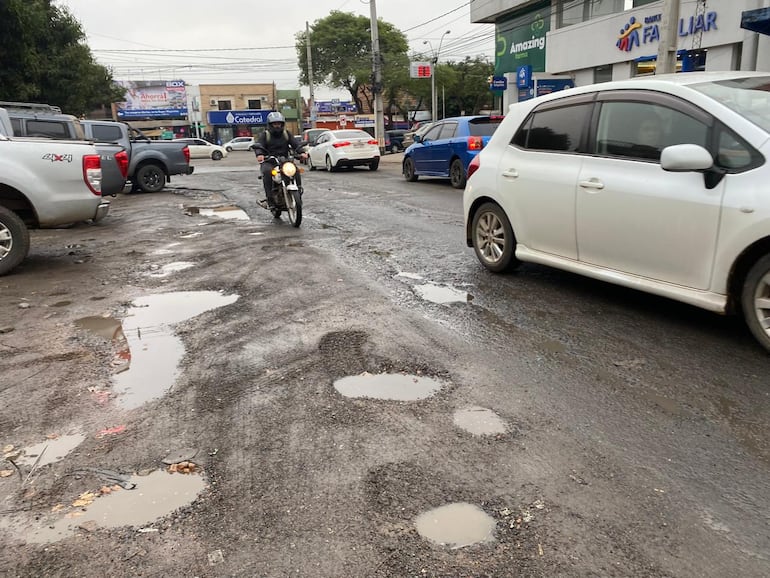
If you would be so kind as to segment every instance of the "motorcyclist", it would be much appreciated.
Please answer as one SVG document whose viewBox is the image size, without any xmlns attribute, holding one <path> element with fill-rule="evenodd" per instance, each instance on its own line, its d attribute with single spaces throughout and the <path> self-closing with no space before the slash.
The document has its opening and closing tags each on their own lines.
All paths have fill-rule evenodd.
<svg viewBox="0 0 770 578">
<path fill-rule="evenodd" d="M 257 162 L 261 163 L 261 171 L 263 184 L 268 205 L 271 210 L 274 206 L 274 200 L 272 196 L 272 189 L 273 185 L 271 171 L 275 165 L 274 161 L 265 162 L 266 156 L 284 157 L 288 156 L 291 150 L 303 160 L 307 159 L 307 155 L 304 151 L 304 144 L 296 137 L 291 134 L 285 127 L 285 118 L 280 112 L 274 111 L 267 115 L 267 128 L 255 143 L 254 151 L 257 158 Z M 298 170 L 296 177 L 297 188 L 302 192 L 301 178 Z"/>
</svg>

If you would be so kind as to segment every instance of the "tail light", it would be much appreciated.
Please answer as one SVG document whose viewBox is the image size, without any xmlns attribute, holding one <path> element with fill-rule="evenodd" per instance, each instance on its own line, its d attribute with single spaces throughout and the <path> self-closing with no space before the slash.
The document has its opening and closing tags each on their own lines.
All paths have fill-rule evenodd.
<svg viewBox="0 0 770 578">
<path fill-rule="evenodd" d="M 190 155 L 189 146 L 185 146 L 182 151 L 184 156 L 187 163 L 188 165 L 190 161 Z"/>
<path fill-rule="evenodd" d="M 96 154 L 97 155 L 85 155 L 83 158 L 83 180 L 94 195 L 101 196 L 101 187 L 102 179 L 101 160 L 100 155 Z"/>
<path fill-rule="evenodd" d="M 127 179 L 129 160 L 128 153 L 124 150 L 119 152 L 115 154 L 115 159 L 116 161 L 122 176 Z"/>
<path fill-rule="evenodd" d="M 468 138 L 468 142 L 467 147 L 469 151 L 480 151 L 483 147 L 483 141 L 482 137 L 476 136 L 472 136 Z"/>
<path fill-rule="evenodd" d="M 470 178 L 474 173 L 480 166 L 480 162 L 479 157 L 477 154 L 471 161 L 467 169 L 467 178 Z"/>
<path fill-rule="evenodd" d="M 348 141 L 339 141 L 334 143 L 331 145 L 335 148 L 339 148 L 351 145 L 352 144 Z"/>
<path fill-rule="evenodd" d="M 379 145 L 379 141 L 374 139 L 371 139 L 367 141 L 367 144 L 372 145 Z"/>
</svg>

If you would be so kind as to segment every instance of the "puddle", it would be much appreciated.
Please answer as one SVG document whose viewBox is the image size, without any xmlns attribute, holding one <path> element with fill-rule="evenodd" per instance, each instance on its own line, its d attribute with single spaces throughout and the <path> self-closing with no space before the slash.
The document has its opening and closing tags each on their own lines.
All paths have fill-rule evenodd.
<svg viewBox="0 0 770 578">
<path fill-rule="evenodd" d="M 192 233 L 191 233 L 180 235 L 180 238 L 185 239 L 193 238 L 198 236 L 202 236 L 202 232 L 194 232 Z"/>
<path fill-rule="evenodd" d="M 469 300 L 468 293 L 446 286 L 440 286 L 432 284 L 416 285 L 415 288 L 416 292 L 422 299 L 439 304 L 445 304 L 457 302 L 466 302 Z"/>
<path fill-rule="evenodd" d="M 23 455 L 18 459 L 18 463 L 25 465 L 32 466 L 37 462 L 37 468 L 41 467 L 45 465 L 57 462 L 64 458 L 84 440 L 86 436 L 82 434 L 70 434 L 68 435 L 63 435 L 23 449 Z"/>
<path fill-rule="evenodd" d="M 159 278 L 160 277 L 165 277 L 174 273 L 188 269 L 194 267 L 195 263 L 187 261 L 181 261 L 179 262 L 173 262 L 160 267 L 160 269 L 151 273 L 148 273 L 148 276 Z"/>
<path fill-rule="evenodd" d="M 122 337 L 122 325 L 120 321 L 111 317 L 92 316 L 79 319 L 75 321 L 75 325 L 81 329 L 87 330 L 108 340 L 116 340 Z"/>
<path fill-rule="evenodd" d="M 458 427 L 474 435 L 495 435 L 507 433 L 507 425 L 493 410 L 475 406 L 469 408 L 458 410 L 454 413 L 454 424 Z"/>
<path fill-rule="evenodd" d="M 419 274 L 403 272 L 399 272 L 396 276 L 397 277 L 401 277 L 416 280 L 421 280 L 425 278 Z"/>
<path fill-rule="evenodd" d="M 417 530 L 420 535 L 435 543 L 448 546 L 453 549 L 460 548 L 474 544 L 493 541 L 495 530 L 495 520 L 478 507 L 467 503 L 453 503 L 425 512 L 416 518 L 415 525 Z"/>
<path fill-rule="evenodd" d="M 434 395 L 444 387 L 442 383 L 429 377 L 401 374 L 373 374 L 366 373 L 356 376 L 348 376 L 335 381 L 334 387 L 342 396 L 354 398 L 372 398 L 384 400 L 411 401 L 424 399 Z"/>
<path fill-rule="evenodd" d="M 181 508 L 192 503 L 206 486 L 204 478 L 194 474 L 171 474 L 160 469 L 147 476 L 132 476 L 129 481 L 137 485 L 133 490 L 119 489 L 107 495 L 98 497 L 83 510 L 77 510 L 72 513 L 83 514 L 76 517 L 63 518 L 43 528 L 28 528 L 18 530 L 19 535 L 29 543 L 43 544 L 57 541 L 71 536 L 77 527 L 87 522 L 95 523 L 101 528 L 114 528 L 124 526 L 140 526 L 148 524 Z"/>
<path fill-rule="evenodd" d="M 238 295 L 224 295 L 215 291 L 191 291 L 151 295 L 136 299 L 123 322 L 123 329 L 130 351 L 131 367 L 113 377 L 114 390 L 118 395 L 118 404 L 125 408 L 134 408 L 163 395 L 172 387 L 178 374 L 178 364 L 185 352 L 181 339 L 175 335 L 170 325 L 192 318 L 205 312 L 233 303 L 238 299 Z"/>
<path fill-rule="evenodd" d="M 188 210 L 192 213 L 196 212 L 203 216 L 221 218 L 219 219 L 249 221 L 250 219 L 247 213 L 237 206 L 224 206 L 226 207 L 206 208 L 189 208 Z"/>
</svg>

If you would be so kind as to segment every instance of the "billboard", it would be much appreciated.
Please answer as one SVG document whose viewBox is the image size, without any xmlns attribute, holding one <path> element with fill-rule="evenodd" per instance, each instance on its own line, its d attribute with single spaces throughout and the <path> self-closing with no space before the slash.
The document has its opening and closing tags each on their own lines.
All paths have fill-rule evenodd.
<svg viewBox="0 0 770 578">
<path fill-rule="evenodd" d="M 516 72 L 522 66 L 530 66 L 533 72 L 545 72 L 546 36 L 550 29 L 550 2 L 532 5 L 525 14 L 515 16 L 496 24 L 495 76 Z"/>
<path fill-rule="evenodd" d="M 127 120 L 145 118 L 182 118 L 188 115 L 186 89 L 184 80 L 157 80 L 153 81 L 117 81 L 117 84 L 125 88 L 125 101 L 117 104 L 117 114 L 118 118 Z"/>
</svg>

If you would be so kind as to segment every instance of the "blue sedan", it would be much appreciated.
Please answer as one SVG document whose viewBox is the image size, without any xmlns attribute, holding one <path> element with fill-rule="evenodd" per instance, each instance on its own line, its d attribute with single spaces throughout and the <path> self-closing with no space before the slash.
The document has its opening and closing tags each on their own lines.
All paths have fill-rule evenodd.
<svg viewBox="0 0 770 578">
<path fill-rule="evenodd" d="M 421 176 L 448 177 L 453 187 L 464 188 L 467 177 L 467 170 L 471 161 L 487 143 L 494 132 L 503 120 L 503 116 L 476 115 L 472 116 L 451 117 L 439 121 L 420 137 L 415 134 L 416 142 L 407 148 L 404 154 L 402 169 L 406 181 L 414 182 Z"/>
</svg>

